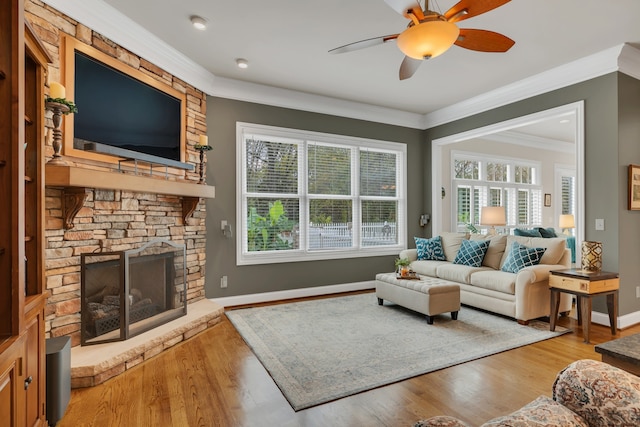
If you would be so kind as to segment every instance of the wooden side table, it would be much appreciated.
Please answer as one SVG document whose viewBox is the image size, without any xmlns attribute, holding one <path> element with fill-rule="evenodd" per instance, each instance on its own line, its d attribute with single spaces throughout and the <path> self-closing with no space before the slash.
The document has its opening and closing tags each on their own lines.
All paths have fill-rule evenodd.
<svg viewBox="0 0 640 427">
<path fill-rule="evenodd" d="M 578 324 L 582 325 L 584 342 L 589 344 L 589 337 L 592 307 L 592 297 L 597 296 L 607 296 L 607 307 L 612 335 L 616 335 L 617 329 L 619 281 L 618 273 L 600 271 L 594 272 L 572 269 L 550 271 L 549 283 L 551 295 L 550 300 L 550 330 L 554 332 L 557 320 L 561 292 L 572 294 L 577 297 Z"/>
</svg>

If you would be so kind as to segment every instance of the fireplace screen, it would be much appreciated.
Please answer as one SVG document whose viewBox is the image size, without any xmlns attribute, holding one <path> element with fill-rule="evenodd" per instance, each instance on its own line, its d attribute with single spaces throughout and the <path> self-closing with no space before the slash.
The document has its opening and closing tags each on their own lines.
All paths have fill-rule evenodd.
<svg viewBox="0 0 640 427">
<path fill-rule="evenodd" d="M 185 247 L 165 240 L 153 240 L 136 250 L 92 254 L 82 254 L 81 259 L 81 345 L 86 345 L 125 340 L 186 314 L 187 307 L 186 288 L 186 254 Z"/>
</svg>

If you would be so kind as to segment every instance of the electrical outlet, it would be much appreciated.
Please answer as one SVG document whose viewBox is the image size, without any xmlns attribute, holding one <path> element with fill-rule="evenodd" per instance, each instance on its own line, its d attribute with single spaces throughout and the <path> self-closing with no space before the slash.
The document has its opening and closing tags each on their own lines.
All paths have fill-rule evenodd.
<svg viewBox="0 0 640 427">
<path fill-rule="evenodd" d="M 636 298 L 640 298 L 640 286 L 637 286 L 636 289 Z"/>
<path fill-rule="evenodd" d="M 596 219 L 595 222 L 595 230 L 599 231 L 603 231 L 605 228 L 604 219 Z"/>
<path fill-rule="evenodd" d="M 227 220 L 221 220 L 221 230 L 223 230 L 224 232 L 226 225 L 227 227 Z"/>
<path fill-rule="evenodd" d="M 222 276 L 220 282 L 220 287 L 223 288 L 227 288 L 228 283 L 228 279 L 227 276 Z"/>
</svg>

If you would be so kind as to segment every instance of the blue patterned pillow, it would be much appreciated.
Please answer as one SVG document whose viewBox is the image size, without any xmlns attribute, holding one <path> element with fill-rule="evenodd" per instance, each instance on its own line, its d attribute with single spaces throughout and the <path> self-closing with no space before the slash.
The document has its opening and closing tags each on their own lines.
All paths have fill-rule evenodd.
<svg viewBox="0 0 640 427">
<path fill-rule="evenodd" d="M 517 242 L 513 242 L 507 257 L 501 269 L 502 271 L 516 273 L 526 267 L 539 264 L 540 260 L 546 249 L 547 248 L 529 248 Z"/>
<path fill-rule="evenodd" d="M 479 241 L 463 240 L 459 250 L 453 262 L 455 264 L 459 264 L 474 267 L 480 267 L 489 246 L 490 242 L 489 240 Z"/>
<path fill-rule="evenodd" d="M 416 245 L 418 260 L 430 260 L 445 261 L 446 259 L 442 245 L 441 238 L 439 235 L 430 239 L 415 237 L 414 238 Z"/>
</svg>

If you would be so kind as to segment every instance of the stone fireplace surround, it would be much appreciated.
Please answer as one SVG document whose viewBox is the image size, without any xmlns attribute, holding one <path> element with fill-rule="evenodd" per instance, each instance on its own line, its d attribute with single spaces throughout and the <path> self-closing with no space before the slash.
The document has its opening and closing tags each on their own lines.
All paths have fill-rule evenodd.
<svg viewBox="0 0 640 427">
<path fill-rule="evenodd" d="M 45 263 L 43 275 L 48 296 L 45 311 L 45 331 L 47 337 L 70 336 L 72 344 L 72 382 L 76 387 L 94 385 L 103 381 L 218 322 L 223 311 L 220 307 L 205 299 L 204 284 L 206 234 L 204 198 L 214 197 L 213 187 L 198 184 L 199 175 L 194 171 L 169 170 L 168 179 L 148 176 L 144 169 L 138 176 L 131 171 L 117 172 L 117 164 L 64 156 L 67 166 L 45 166 L 45 211 L 42 216 L 45 232 Z M 80 258 L 83 253 L 136 249 L 154 238 L 164 238 L 186 245 L 188 315 L 128 340 L 123 350 L 109 344 L 94 345 L 92 350 L 108 356 L 106 361 L 93 355 L 85 357 L 80 346 Z M 61 39 L 64 34 L 68 34 L 132 67 L 185 93 L 186 152 L 185 161 L 196 165 L 200 155 L 194 148 L 201 134 L 206 134 L 206 97 L 205 93 L 47 5 L 35 0 L 25 0 L 25 16 L 53 59 L 47 70 L 47 83 L 61 80 Z M 51 131 L 53 127 L 51 116 L 47 112 L 44 151 L 48 161 L 53 153 Z M 77 365 L 87 358 L 96 363 Z M 183 319 L 187 324 L 173 324 Z"/>
</svg>

